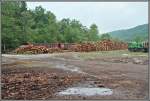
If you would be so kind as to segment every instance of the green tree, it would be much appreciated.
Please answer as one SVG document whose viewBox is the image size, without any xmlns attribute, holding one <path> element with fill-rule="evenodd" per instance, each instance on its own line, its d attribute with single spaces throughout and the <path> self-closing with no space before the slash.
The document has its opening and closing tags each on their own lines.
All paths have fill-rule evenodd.
<svg viewBox="0 0 150 101">
<path fill-rule="evenodd" d="M 70 37 L 70 33 L 71 35 L 70 30 L 70 19 L 66 18 L 68 19 L 62 19 L 59 23 L 59 32 L 61 37 L 60 38 L 62 39 L 59 39 L 63 42 L 71 42 L 71 39 L 69 39 Z"/>
<path fill-rule="evenodd" d="M 108 39 L 112 39 L 112 38 L 107 32 L 106 34 L 102 34 L 100 38 L 102 40 Z"/>
<path fill-rule="evenodd" d="M 89 33 L 88 37 L 90 41 L 95 41 L 99 40 L 99 35 L 97 34 L 99 34 L 97 25 L 96 24 L 92 24 L 90 27 L 89 31 L 88 35 Z"/>
<path fill-rule="evenodd" d="M 2 4 L 2 19 L 1 17 L 2 23 L 2 51 L 4 51 L 8 49 L 12 49 L 18 47 L 21 43 L 24 37 L 22 33 L 23 31 L 22 27 L 23 28 L 21 17 L 22 10 L 21 9 L 23 8 L 24 4 L 23 0 L 22 2 L 13 2 L 3 1 Z"/>
</svg>

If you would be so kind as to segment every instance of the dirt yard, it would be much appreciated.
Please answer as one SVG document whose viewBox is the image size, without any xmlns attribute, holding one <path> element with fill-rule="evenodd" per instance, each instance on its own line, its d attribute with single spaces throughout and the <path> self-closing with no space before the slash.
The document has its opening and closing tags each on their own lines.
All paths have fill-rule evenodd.
<svg viewBox="0 0 150 101">
<path fill-rule="evenodd" d="M 148 99 L 148 53 L 133 53 L 126 51 L 111 51 L 109 52 L 95 52 L 83 53 L 71 52 L 51 54 L 27 55 L 17 55 L 3 54 L 2 57 L 2 88 L 2 99 L 14 99 L 12 100 L 21 99 L 29 99 L 27 100 L 36 99 Z M 88 87 L 90 92 L 86 91 Z M 71 90 L 66 91 L 71 87 Z"/>
</svg>

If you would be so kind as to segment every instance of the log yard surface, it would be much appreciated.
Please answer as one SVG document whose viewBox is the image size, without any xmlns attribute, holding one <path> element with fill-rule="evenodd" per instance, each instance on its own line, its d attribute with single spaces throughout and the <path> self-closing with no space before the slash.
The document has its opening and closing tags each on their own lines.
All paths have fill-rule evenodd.
<svg viewBox="0 0 150 101">
<path fill-rule="evenodd" d="M 147 99 L 148 97 L 148 53 L 136 52 L 130 52 L 126 50 L 120 50 L 118 51 L 112 51 L 90 52 L 69 52 L 48 54 L 22 55 L 2 54 L 2 85 L 2 99 L 14 99 L 12 100 L 21 99 L 28 99 L 26 100 L 35 99 Z"/>
</svg>

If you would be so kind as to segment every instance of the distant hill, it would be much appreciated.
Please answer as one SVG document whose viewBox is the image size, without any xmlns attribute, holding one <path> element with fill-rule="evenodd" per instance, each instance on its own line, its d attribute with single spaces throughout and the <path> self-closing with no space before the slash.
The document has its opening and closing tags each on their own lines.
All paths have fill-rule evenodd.
<svg viewBox="0 0 150 101">
<path fill-rule="evenodd" d="M 122 40 L 125 41 L 131 41 L 135 39 L 135 37 L 140 37 L 144 42 L 144 40 L 148 40 L 148 24 L 142 24 L 144 25 L 140 25 L 129 29 L 121 30 L 114 31 L 110 32 L 108 32 L 113 38 L 117 38 Z"/>
</svg>

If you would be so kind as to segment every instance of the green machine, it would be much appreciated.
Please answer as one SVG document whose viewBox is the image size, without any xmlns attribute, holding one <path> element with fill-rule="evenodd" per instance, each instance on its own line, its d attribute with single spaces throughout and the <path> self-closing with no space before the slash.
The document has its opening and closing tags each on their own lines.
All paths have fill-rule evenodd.
<svg viewBox="0 0 150 101">
<path fill-rule="evenodd" d="M 132 52 L 148 52 L 148 41 L 144 42 L 132 42 L 128 43 L 128 50 Z"/>
</svg>

